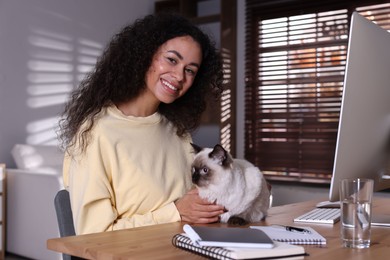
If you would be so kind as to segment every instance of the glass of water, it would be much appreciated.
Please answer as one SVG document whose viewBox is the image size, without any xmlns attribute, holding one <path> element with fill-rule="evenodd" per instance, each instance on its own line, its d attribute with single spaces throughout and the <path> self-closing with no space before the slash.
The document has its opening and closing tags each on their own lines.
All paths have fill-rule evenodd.
<svg viewBox="0 0 390 260">
<path fill-rule="evenodd" d="M 370 179 L 345 179 L 341 181 L 340 191 L 341 213 L 341 237 L 344 247 L 355 248 L 370 248 L 371 226 L 371 216 L 372 200 L 374 181 Z"/>
</svg>

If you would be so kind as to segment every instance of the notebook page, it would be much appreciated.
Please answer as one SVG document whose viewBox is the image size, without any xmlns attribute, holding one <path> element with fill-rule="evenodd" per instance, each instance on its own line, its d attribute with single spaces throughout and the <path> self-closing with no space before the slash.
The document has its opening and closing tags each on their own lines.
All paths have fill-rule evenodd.
<svg viewBox="0 0 390 260">
<path fill-rule="evenodd" d="M 293 232 L 270 226 L 251 226 L 250 228 L 262 230 L 264 232 L 274 241 L 286 242 L 292 244 L 315 244 L 322 245 L 326 244 L 326 239 L 314 229 L 310 227 L 301 227 L 311 232 L 309 233 L 303 233 Z"/>
</svg>

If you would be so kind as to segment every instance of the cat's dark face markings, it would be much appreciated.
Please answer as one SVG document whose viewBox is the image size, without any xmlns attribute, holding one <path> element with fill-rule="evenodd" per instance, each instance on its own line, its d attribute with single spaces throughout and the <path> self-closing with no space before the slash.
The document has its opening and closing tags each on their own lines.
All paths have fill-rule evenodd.
<svg viewBox="0 0 390 260">
<path fill-rule="evenodd" d="M 194 161 L 192 165 L 192 182 L 199 187 L 205 187 L 213 181 L 213 178 L 217 169 L 229 167 L 232 162 L 232 159 L 224 148 L 220 145 L 216 145 L 213 150 L 209 149 L 207 151 L 200 147 L 194 144 L 191 144 L 195 150 L 196 154 Z"/>
<path fill-rule="evenodd" d="M 198 161 L 193 163 L 192 168 L 192 182 L 198 186 L 200 187 L 202 186 L 206 186 L 210 181 L 213 175 L 211 170 L 206 166 L 205 166 L 201 160 Z"/>
</svg>

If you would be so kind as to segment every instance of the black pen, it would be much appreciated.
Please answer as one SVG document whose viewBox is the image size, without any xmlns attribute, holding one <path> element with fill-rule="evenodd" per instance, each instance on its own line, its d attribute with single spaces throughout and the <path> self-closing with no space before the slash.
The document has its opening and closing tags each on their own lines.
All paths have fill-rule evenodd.
<svg viewBox="0 0 390 260">
<path fill-rule="evenodd" d="M 277 225 L 272 225 L 273 227 L 282 228 L 288 231 L 293 232 L 301 233 L 305 234 L 309 234 L 312 232 L 309 230 L 304 228 L 291 226 Z"/>
</svg>

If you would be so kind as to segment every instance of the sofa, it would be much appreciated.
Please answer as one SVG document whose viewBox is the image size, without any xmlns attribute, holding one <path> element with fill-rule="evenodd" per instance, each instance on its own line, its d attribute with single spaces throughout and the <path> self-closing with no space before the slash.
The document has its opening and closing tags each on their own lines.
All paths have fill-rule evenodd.
<svg viewBox="0 0 390 260">
<path fill-rule="evenodd" d="M 47 250 L 46 243 L 49 238 L 59 237 L 59 232 L 54 204 L 54 198 L 58 190 L 63 189 L 62 174 L 62 167 L 64 154 L 57 146 L 17 144 L 12 149 L 11 153 L 16 165 L 16 169 L 7 169 L 7 224 L 6 251 L 10 253 L 33 259 L 45 260 L 62 259 L 62 254 Z"/>
</svg>

